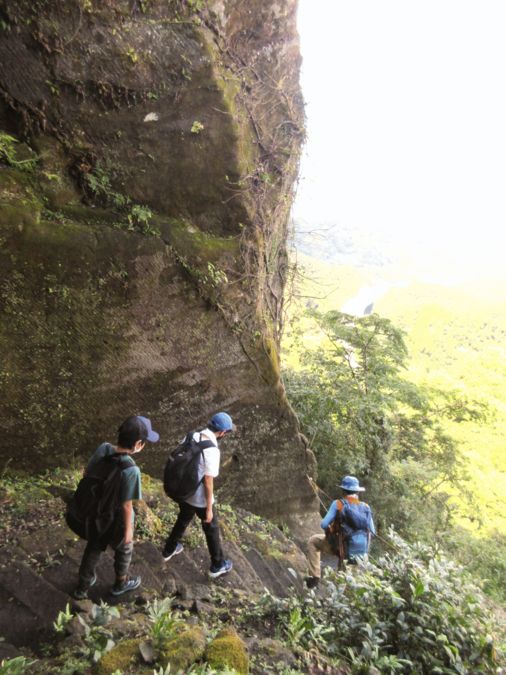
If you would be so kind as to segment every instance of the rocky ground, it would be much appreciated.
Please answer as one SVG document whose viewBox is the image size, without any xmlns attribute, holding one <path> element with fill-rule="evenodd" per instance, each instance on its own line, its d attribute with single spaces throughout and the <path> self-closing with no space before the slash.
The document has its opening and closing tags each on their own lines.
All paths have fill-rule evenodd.
<svg viewBox="0 0 506 675">
<path fill-rule="evenodd" d="M 84 545 L 66 526 L 63 516 L 66 500 L 79 473 L 55 472 L 44 477 L 3 475 L 0 493 L 1 534 L 3 543 L 0 554 L 0 659 L 17 659 L 26 672 L 43 673 L 58 672 L 141 673 L 171 664 L 170 673 L 183 672 L 339 672 L 326 666 L 314 655 L 305 655 L 303 667 L 299 657 L 279 638 L 279 627 L 263 620 L 260 608 L 263 597 L 284 597 L 293 591 L 302 591 L 307 562 L 302 552 L 287 535 L 271 523 L 245 511 L 219 506 L 225 553 L 235 562 L 232 573 L 213 582 L 207 578 L 208 556 L 200 526 L 194 522 L 187 532 L 184 552 L 165 564 L 160 553 L 164 537 L 175 518 L 176 506 L 164 496 L 160 482 L 144 479 L 144 501 L 137 503 L 137 528 L 132 573 L 142 575 L 142 587 L 125 597 L 114 599 L 109 592 L 114 579 L 111 551 L 104 553 L 98 569 L 98 582 L 90 591 L 90 600 L 77 602 L 70 595 L 76 584 L 78 566 Z"/>
</svg>

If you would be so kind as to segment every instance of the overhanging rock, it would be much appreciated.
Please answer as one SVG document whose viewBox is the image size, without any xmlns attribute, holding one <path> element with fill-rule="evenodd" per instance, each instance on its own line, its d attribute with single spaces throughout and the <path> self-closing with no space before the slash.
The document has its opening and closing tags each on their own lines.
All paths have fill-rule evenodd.
<svg viewBox="0 0 506 675">
<path fill-rule="evenodd" d="M 223 444 L 222 493 L 253 511 L 282 518 L 303 517 L 316 509 L 305 475 L 314 471 L 314 460 L 301 439 L 280 380 L 278 349 L 287 261 L 286 250 L 287 223 L 303 134 L 303 113 L 298 81 L 299 56 L 293 0 L 200 2 L 38 0 L 34 2 L 0 2 L 3 29 L 0 35 L 0 124 L 4 146 L 0 168 L 1 306 L 2 460 L 39 469 L 85 456 L 104 438 L 114 441 L 116 425 L 128 414 L 141 413 L 152 417 L 163 440 L 147 450 L 139 463 L 159 476 L 167 453 L 188 428 L 203 424 L 214 411 L 226 408 L 238 423 L 239 433 Z"/>
</svg>

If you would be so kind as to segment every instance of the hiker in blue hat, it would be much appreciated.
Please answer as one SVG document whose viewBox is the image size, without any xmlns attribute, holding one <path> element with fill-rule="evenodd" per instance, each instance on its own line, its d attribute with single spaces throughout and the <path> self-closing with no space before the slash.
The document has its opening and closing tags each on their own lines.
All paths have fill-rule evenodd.
<svg viewBox="0 0 506 675">
<path fill-rule="evenodd" d="M 214 507 L 214 479 L 219 475 L 220 457 L 220 450 L 217 442 L 236 429 L 229 414 L 225 412 L 217 412 L 211 419 L 205 429 L 193 433 L 193 438 L 196 443 L 204 442 L 205 447 L 201 452 L 198 468 L 198 486 L 195 492 L 185 499 L 178 502 L 179 506 L 179 514 L 171 532 L 166 541 L 162 555 L 166 562 L 183 551 L 183 546 L 180 542 L 186 529 L 196 515 L 200 519 L 205 536 L 208 549 L 211 560 L 209 575 L 213 579 L 228 573 L 232 570 L 233 564 L 231 560 L 225 558 L 220 544 L 220 531 L 216 511 Z"/>
<path fill-rule="evenodd" d="M 72 596 L 77 599 L 88 598 L 88 591 L 97 581 L 96 569 L 102 553 L 109 545 L 114 551 L 114 567 L 116 579 L 110 593 L 116 597 L 137 588 L 141 585 L 141 576 L 128 576 L 133 550 L 134 517 L 133 500 L 141 500 L 141 473 L 132 456 L 144 449 L 146 441 L 155 442 L 159 441 L 159 434 L 152 429 L 151 420 L 142 416 L 131 416 L 122 423 L 118 430 L 117 446 L 103 442 L 92 456 L 67 511 L 66 518 L 70 527 L 83 538 L 88 540 L 79 569 L 79 583 Z"/>
<path fill-rule="evenodd" d="M 331 505 L 327 513 L 321 522 L 321 527 L 326 533 L 313 535 L 308 542 L 308 557 L 310 576 L 306 578 L 306 584 L 308 588 L 313 588 L 318 585 L 321 575 L 320 563 L 321 553 L 337 554 L 340 568 L 346 562 L 350 564 L 356 564 L 358 560 L 367 560 L 371 536 L 376 534 L 371 509 L 366 503 L 359 500 L 359 493 L 365 491 L 355 476 L 345 476 L 339 486 L 344 492 L 343 498 L 335 500 Z"/>
</svg>

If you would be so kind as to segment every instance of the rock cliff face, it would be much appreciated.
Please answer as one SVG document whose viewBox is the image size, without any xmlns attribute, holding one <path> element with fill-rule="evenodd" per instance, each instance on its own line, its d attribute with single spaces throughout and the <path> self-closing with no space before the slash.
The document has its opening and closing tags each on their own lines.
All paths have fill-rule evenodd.
<svg viewBox="0 0 506 675">
<path fill-rule="evenodd" d="M 228 409 L 240 426 L 237 435 L 224 443 L 221 489 L 228 499 L 267 516 L 289 517 L 314 511 L 314 501 L 304 476 L 313 471 L 313 456 L 304 446 L 280 382 L 278 351 L 287 263 L 286 252 L 287 221 L 303 135 L 303 113 L 298 81 L 299 55 L 295 23 L 295 0 L 6 0 L 0 1 L 0 305 L 1 461 L 33 468 L 50 467 L 89 454 L 102 439 L 115 440 L 115 429 L 123 417 L 136 412 L 151 417 L 161 434 L 161 443 L 148 449 L 140 462 L 147 471 L 159 476 L 168 451 L 187 429 L 203 424 L 215 410 Z"/>
</svg>

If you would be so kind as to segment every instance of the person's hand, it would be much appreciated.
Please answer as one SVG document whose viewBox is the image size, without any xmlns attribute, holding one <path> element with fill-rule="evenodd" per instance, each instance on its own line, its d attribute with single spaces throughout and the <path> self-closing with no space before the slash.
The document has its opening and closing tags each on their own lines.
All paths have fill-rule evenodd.
<svg viewBox="0 0 506 675">
<path fill-rule="evenodd" d="M 212 507 L 208 507 L 206 510 L 206 516 L 204 521 L 205 523 L 209 523 L 212 521 L 213 517 L 213 512 Z"/>
</svg>

